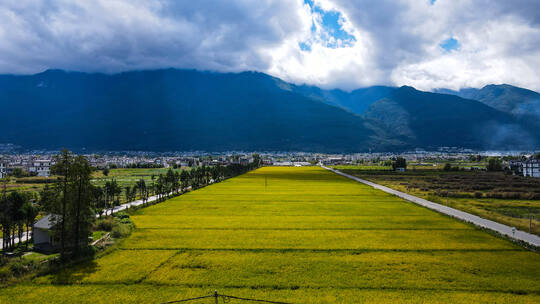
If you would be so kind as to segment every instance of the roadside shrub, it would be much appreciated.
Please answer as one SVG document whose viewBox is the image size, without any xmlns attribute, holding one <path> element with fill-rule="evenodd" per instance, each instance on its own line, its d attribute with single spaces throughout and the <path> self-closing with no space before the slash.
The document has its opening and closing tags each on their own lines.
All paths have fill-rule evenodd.
<svg viewBox="0 0 540 304">
<path fill-rule="evenodd" d="M 126 224 L 119 224 L 113 227 L 111 234 L 113 238 L 120 238 L 128 236 L 131 233 L 132 229 L 132 225 Z"/>
<path fill-rule="evenodd" d="M 120 219 L 120 224 L 126 224 L 133 225 L 133 223 L 129 217 L 125 218 Z"/>
<path fill-rule="evenodd" d="M 483 197 L 483 193 L 481 192 L 476 191 L 474 194 L 474 197 L 478 199 L 482 198 Z"/>
<path fill-rule="evenodd" d="M 474 198 L 474 194 L 469 193 L 457 192 L 451 192 L 449 195 L 449 197 L 458 198 Z"/>
<path fill-rule="evenodd" d="M 503 198 L 506 199 L 520 199 L 520 193 L 512 192 L 503 192 L 502 195 Z"/>
<path fill-rule="evenodd" d="M 115 220 L 112 218 L 105 218 L 103 219 L 98 219 L 95 224 L 94 226 L 94 230 L 101 230 L 110 232 L 113 228 L 115 224 Z"/>
<path fill-rule="evenodd" d="M 498 192 L 492 192 L 487 195 L 490 198 L 495 198 L 499 199 L 503 198 L 503 197 L 502 193 Z"/>
<path fill-rule="evenodd" d="M 121 219 L 128 218 L 129 218 L 129 214 L 123 211 L 119 212 L 118 212 L 114 214 L 113 213 L 113 217 Z"/>
<path fill-rule="evenodd" d="M 18 262 L 15 262 L 10 265 L 9 266 L 9 270 L 10 270 L 12 274 L 17 275 L 17 276 L 25 273 L 25 265 L 20 261 L 16 261 Z"/>
<path fill-rule="evenodd" d="M 442 201 L 439 196 L 438 197 L 436 193 L 435 193 L 428 195 L 426 199 L 433 202 L 438 203 L 442 203 Z"/>
<path fill-rule="evenodd" d="M 9 258 L 4 255 L 0 255 L 0 267 L 6 265 L 8 263 L 9 259 Z"/>
<path fill-rule="evenodd" d="M 34 260 L 30 260 L 26 261 L 20 260 L 22 261 L 17 261 L 13 263 L 9 266 L 9 268 L 13 275 L 18 276 L 24 275 L 24 274 L 37 269 L 38 265 Z"/>
<path fill-rule="evenodd" d="M 12 278 L 12 274 L 10 270 L 11 269 L 5 268 L 0 268 L 0 282 L 6 282 Z"/>
<path fill-rule="evenodd" d="M 531 194 L 529 199 L 534 200 L 540 200 L 540 193 L 533 193 L 535 194 Z"/>
</svg>

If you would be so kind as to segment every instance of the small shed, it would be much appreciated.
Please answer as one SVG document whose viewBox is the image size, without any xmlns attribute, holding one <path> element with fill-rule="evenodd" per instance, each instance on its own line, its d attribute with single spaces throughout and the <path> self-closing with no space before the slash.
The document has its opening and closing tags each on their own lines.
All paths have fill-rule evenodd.
<svg viewBox="0 0 540 304">
<path fill-rule="evenodd" d="M 33 226 L 33 237 L 34 251 L 47 252 L 47 253 L 56 251 L 59 247 L 58 239 L 54 236 L 53 229 L 58 222 L 61 216 L 52 214 L 48 214 L 36 222 Z"/>
</svg>

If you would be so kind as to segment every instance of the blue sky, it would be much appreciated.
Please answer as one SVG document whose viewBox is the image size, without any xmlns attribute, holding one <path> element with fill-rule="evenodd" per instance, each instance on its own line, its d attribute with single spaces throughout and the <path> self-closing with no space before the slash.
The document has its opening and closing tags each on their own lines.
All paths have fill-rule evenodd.
<svg viewBox="0 0 540 304">
<path fill-rule="evenodd" d="M 355 37 L 343 29 L 343 17 L 340 11 L 334 10 L 325 10 L 319 6 L 312 0 L 305 0 L 304 2 L 309 6 L 311 13 L 315 15 L 315 19 L 320 18 L 320 20 L 315 20 L 312 22 L 311 31 L 312 35 L 317 36 L 317 30 L 323 32 L 319 34 L 321 40 L 325 41 L 326 47 L 334 48 L 351 45 L 356 41 Z M 300 42 L 300 48 L 307 51 L 311 50 L 309 42 Z"/>
<path fill-rule="evenodd" d="M 507 83 L 540 91 L 540 0 L 436 0 L 272 0 L 200 0 L 196 1 L 92 0 L 37 0 L 33 1 L 5 0 L 0 7 L 0 73 L 21 74 L 35 73 L 51 68 L 92 72 L 114 73 L 129 70 L 167 68 L 182 68 L 228 72 L 251 70 L 264 72 L 291 82 L 312 84 L 327 88 L 351 89 L 373 85 L 410 85 L 421 89 L 477 87 L 492 83 Z"/>
<path fill-rule="evenodd" d="M 444 50 L 448 52 L 452 51 L 460 49 L 459 48 L 459 44 L 458 40 L 453 37 L 452 37 L 443 41 L 440 45 Z"/>
</svg>

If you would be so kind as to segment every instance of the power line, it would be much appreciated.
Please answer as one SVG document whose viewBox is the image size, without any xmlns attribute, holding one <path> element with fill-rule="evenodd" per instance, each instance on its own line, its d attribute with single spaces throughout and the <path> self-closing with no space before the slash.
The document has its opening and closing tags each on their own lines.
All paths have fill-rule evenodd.
<svg viewBox="0 0 540 304">
<path fill-rule="evenodd" d="M 262 302 L 266 303 L 283 304 L 291 304 L 286 302 L 273 301 L 257 299 L 244 298 L 240 297 L 225 295 L 219 295 L 219 296 L 228 298 L 233 299 L 235 299 L 247 301 Z"/>
<path fill-rule="evenodd" d="M 169 304 L 183 302 L 191 301 L 201 299 L 213 297 L 215 297 L 216 296 L 212 294 L 212 295 L 203 296 L 199 297 L 185 299 L 172 301 L 161 303 L 164 304 Z"/>
<path fill-rule="evenodd" d="M 215 299 L 215 303 L 218 303 L 218 299 L 220 298 L 222 299 L 224 303 L 229 301 L 226 301 L 232 299 L 246 301 L 259 302 L 263 303 L 284 304 L 291 304 L 291 303 L 275 301 L 248 298 L 238 297 L 229 295 L 219 294 L 216 290 L 213 294 L 199 297 L 183 299 L 161 303 L 164 304 L 168 304 L 184 302 L 208 298 L 213 298 Z"/>
</svg>

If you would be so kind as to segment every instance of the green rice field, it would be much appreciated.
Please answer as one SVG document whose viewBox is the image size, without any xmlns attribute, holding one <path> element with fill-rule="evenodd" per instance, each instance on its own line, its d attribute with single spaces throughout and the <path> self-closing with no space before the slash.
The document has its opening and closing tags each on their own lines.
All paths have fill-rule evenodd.
<svg viewBox="0 0 540 304">
<path fill-rule="evenodd" d="M 409 170 L 402 172 L 365 170 L 356 166 L 335 166 L 338 170 L 387 187 L 442 204 L 498 222 L 533 234 L 540 235 L 540 179 L 528 177 L 508 175 L 502 172 L 462 171 L 422 170 Z"/>
<path fill-rule="evenodd" d="M 214 290 L 229 295 L 294 303 L 540 303 L 540 255 L 476 228 L 355 182 L 318 167 L 265 167 L 240 176 L 188 193 L 159 204 L 139 210 L 132 218 L 136 225 L 135 231 L 108 254 L 92 261 L 56 273 L 43 276 L 0 290 L 0 303 L 160 303 L 211 294 Z M 213 298 L 186 303 L 215 303 Z M 230 299 L 231 303 L 251 303 Z"/>
</svg>

